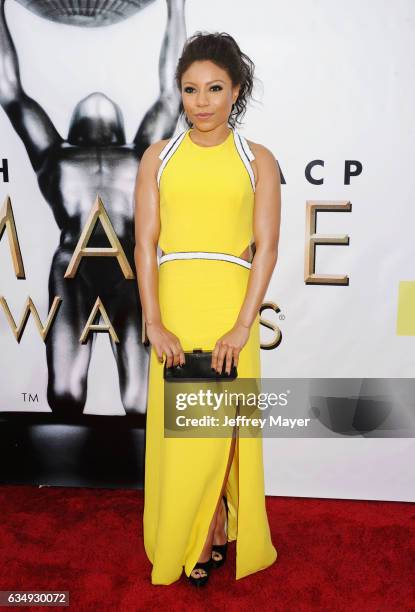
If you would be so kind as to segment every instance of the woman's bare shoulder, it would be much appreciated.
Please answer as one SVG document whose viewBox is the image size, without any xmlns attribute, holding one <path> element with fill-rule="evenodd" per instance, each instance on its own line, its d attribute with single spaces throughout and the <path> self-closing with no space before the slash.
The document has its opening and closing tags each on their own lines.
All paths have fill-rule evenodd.
<svg viewBox="0 0 415 612">
<path fill-rule="evenodd" d="M 253 153 L 256 159 L 260 160 L 268 161 L 272 160 L 275 161 L 275 157 L 271 150 L 261 144 L 252 141 L 247 139 L 247 142 Z"/>
<path fill-rule="evenodd" d="M 170 139 L 163 139 L 158 141 L 157 141 L 148 146 L 144 153 L 142 157 L 142 161 L 144 160 L 148 162 L 160 162 L 159 155 Z"/>
<path fill-rule="evenodd" d="M 268 181 L 271 177 L 275 177 L 278 183 L 280 181 L 278 169 L 278 162 L 273 152 L 265 146 L 247 139 L 247 142 L 255 158 L 253 162 L 256 171 L 255 175 L 256 183 L 257 185 L 260 177 L 264 177 Z"/>
</svg>

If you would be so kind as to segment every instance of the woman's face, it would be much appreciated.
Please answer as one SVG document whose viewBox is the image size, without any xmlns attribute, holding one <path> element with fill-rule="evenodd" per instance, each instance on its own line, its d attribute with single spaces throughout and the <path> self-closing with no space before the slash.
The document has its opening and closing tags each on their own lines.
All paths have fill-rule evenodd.
<svg viewBox="0 0 415 612">
<path fill-rule="evenodd" d="M 182 86 L 181 92 L 183 105 L 186 115 L 193 126 L 202 131 L 209 131 L 223 123 L 227 123 L 232 107 L 238 96 L 240 85 L 233 86 L 227 71 L 218 66 L 210 60 L 194 61 L 183 74 L 181 82 Z"/>
</svg>

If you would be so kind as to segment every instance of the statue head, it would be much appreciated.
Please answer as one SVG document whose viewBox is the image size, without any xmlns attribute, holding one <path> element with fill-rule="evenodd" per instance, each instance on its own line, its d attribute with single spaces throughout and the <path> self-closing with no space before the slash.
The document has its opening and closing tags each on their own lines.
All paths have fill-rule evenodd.
<svg viewBox="0 0 415 612">
<path fill-rule="evenodd" d="M 65 24 L 78 26 L 97 27 L 116 23 L 130 17 L 155 0 L 95 0 L 90 2 L 83 0 L 19 0 L 17 1 L 34 13 L 47 19 Z"/>
<path fill-rule="evenodd" d="M 74 110 L 72 115 L 67 139 L 70 144 L 81 146 L 103 146 L 115 144 L 120 145 L 125 144 L 125 134 L 123 117 L 119 106 L 101 92 L 94 92 L 79 101 Z"/>
</svg>

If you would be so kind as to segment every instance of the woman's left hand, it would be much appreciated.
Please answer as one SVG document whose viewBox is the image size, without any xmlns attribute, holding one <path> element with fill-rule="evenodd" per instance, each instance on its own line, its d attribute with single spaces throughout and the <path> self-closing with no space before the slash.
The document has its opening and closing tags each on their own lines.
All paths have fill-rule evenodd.
<svg viewBox="0 0 415 612">
<path fill-rule="evenodd" d="M 248 341 L 250 332 L 250 328 L 236 323 L 231 330 L 218 339 L 212 353 L 212 362 L 211 366 L 219 373 L 222 372 L 224 360 L 226 364 L 226 373 L 230 374 L 232 359 L 235 366 L 238 366 L 239 355 L 240 351 Z"/>
</svg>

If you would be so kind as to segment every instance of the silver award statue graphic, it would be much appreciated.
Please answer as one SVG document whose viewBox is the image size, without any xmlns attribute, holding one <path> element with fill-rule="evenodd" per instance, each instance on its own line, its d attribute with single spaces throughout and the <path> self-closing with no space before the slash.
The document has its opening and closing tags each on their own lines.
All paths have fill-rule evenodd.
<svg viewBox="0 0 415 612">
<path fill-rule="evenodd" d="M 52 2 L 49 0 L 16 0 L 35 14 L 51 20 L 70 25 L 93 27 L 113 24 L 123 20 L 131 16 L 155 0 L 55 0 Z"/>
<path fill-rule="evenodd" d="M 179 116 L 180 96 L 175 83 L 174 69 L 186 37 L 184 9 L 184 0 L 166 0 L 167 18 L 159 56 L 159 94 L 144 115 L 136 118 L 138 125 L 131 141 L 126 140 L 123 112 L 120 106 L 103 92 L 93 90 L 78 101 L 73 109 L 67 134 L 61 134 L 44 108 L 26 92 L 22 81 L 18 55 L 7 23 L 4 0 L 0 0 L 0 104 L 17 136 L 22 140 L 44 200 L 49 205 L 60 232 L 60 238 L 51 261 L 48 287 L 50 308 L 56 295 L 62 300 L 59 312 L 50 328 L 46 342 L 47 382 L 47 403 L 55 415 L 69 418 L 83 414 L 87 398 L 87 379 L 97 334 L 87 338 L 82 336 L 82 330 L 98 299 L 104 305 L 117 336 L 110 334 L 109 338 L 118 373 L 120 397 L 126 414 L 144 414 L 146 405 L 149 348 L 140 339 L 143 321 L 134 267 L 133 189 L 138 167 L 143 153 L 152 142 L 172 136 Z M 55 21 L 84 25 L 98 25 L 126 18 L 152 1 L 113 2 L 107 0 L 46 2 L 21 0 L 27 8 Z M 77 248 L 87 231 L 89 248 L 99 249 L 99 256 L 84 257 L 79 269 L 67 270 Z M 108 258 L 108 240 L 110 236 L 118 244 L 117 251 L 122 254 L 124 263 L 122 268 L 112 254 Z M 88 231 L 88 217 L 95 225 L 92 234 Z M 13 205 L 17 211 L 21 204 L 15 199 Z M 95 221 L 94 212 L 100 213 Z M 55 28 L 65 27 L 56 23 Z"/>
</svg>

